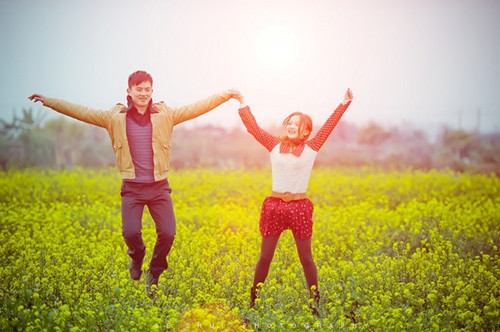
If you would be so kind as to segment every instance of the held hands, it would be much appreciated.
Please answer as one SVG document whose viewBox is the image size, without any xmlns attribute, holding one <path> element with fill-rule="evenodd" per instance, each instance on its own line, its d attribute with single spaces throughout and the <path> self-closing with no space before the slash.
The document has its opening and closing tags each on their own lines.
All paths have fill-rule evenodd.
<svg viewBox="0 0 500 332">
<path fill-rule="evenodd" d="M 227 91 L 229 94 L 230 98 L 233 98 L 239 101 L 240 103 L 240 108 L 244 103 L 244 98 L 241 92 L 238 90 L 234 88 L 230 88 L 232 89 L 228 89 Z"/>
<path fill-rule="evenodd" d="M 27 98 L 35 102 L 39 102 L 43 103 L 45 99 L 45 96 L 38 94 L 34 94 L 30 96 Z"/>
<path fill-rule="evenodd" d="M 344 99 L 342 103 L 344 105 L 353 100 L 353 94 L 349 87 L 345 94 Z"/>
</svg>

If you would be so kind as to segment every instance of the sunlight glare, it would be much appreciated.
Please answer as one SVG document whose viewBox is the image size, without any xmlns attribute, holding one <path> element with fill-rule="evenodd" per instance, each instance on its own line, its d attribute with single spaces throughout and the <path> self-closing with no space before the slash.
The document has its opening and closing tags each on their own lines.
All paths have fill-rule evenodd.
<svg viewBox="0 0 500 332">
<path fill-rule="evenodd" d="M 274 26 L 269 26 L 261 30 L 256 39 L 256 51 L 259 61 L 266 66 L 273 69 L 281 69 L 289 67 L 298 59 L 299 49 L 298 41 L 295 35 L 291 30 L 284 26 L 278 25 L 272 25 Z"/>
</svg>

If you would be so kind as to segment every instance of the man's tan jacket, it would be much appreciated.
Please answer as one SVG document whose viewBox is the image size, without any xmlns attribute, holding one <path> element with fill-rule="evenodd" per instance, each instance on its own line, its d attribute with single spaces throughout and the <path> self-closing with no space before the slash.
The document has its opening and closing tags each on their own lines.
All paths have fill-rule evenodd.
<svg viewBox="0 0 500 332">
<path fill-rule="evenodd" d="M 174 108 L 168 106 L 163 102 L 153 103 L 151 115 L 152 131 L 152 143 L 155 181 L 166 179 L 168 175 L 170 158 L 171 136 L 174 126 L 178 124 L 206 113 L 230 99 L 228 92 L 224 91 L 185 106 Z M 93 109 L 56 98 L 44 98 L 44 105 L 53 109 L 58 112 L 87 123 L 105 128 L 109 134 L 119 170 L 123 179 L 135 179 L 135 171 L 129 147 L 126 129 L 126 121 L 127 107 L 121 103 L 106 111 Z"/>
</svg>

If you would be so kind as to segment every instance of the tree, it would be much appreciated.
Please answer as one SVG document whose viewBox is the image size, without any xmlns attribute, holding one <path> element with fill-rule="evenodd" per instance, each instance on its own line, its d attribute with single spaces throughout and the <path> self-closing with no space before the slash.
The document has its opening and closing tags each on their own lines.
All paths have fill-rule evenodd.
<svg viewBox="0 0 500 332">
<path fill-rule="evenodd" d="M 45 129 L 54 140 L 55 160 L 56 166 L 60 168 L 67 166 L 72 166 L 76 164 L 81 152 L 81 148 L 84 138 L 84 129 L 82 125 L 73 121 L 69 121 L 61 117 L 48 121 L 45 126 Z"/>
<path fill-rule="evenodd" d="M 473 149 L 477 148 L 478 139 L 473 133 L 469 133 L 462 129 L 457 130 L 445 130 L 442 135 L 441 140 L 443 146 L 450 149 L 455 159 L 461 162 L 468 161 L 469 163 L 472 156 Z"/>
<path fill-rule="evenodd" d="M 391 136 L 390 132 L 385 130 L 380 126 L 374 122 L 370 122 L 368 126 L 360 129 L 358 132 L 357 140 L 359 144 L 367 145 L 371 145 L 373 146 L 378 145 L 382 143 Z"/>
<path fill-rule="evenodd" d="M 22 131 L 38 128 L 40 128 L 46 113 L 40 112 L 41 111 L 34 112 L 32 108 L 24 109 L 23 107 L 22 112 L 22 117 L 18 117 L 14 110 L 13 114 L 13 118 L 11 122 L 8 122 L 0 118 L 0 135 L 12 139 L 14 139 L 18 137 Z"/>
<path fill-rule="evenodd" d="M 14 110 L 12 121 L 9 122 L 0 118 L 0 143 L 2 150 L 0 154 L 0 164 L 3 169 L 7 168 L 12 165 L 16 165 L 21 167 L 28 166 L 32 166 L 35 161 L 31 159 L 28 164 L 25 163 L 27 154 L 31 158 L 35 155 L 40 156 L 50 156 L 50 150 L 47 145 L 51 143 L 44 137 L 40 136 L 40 130 L 45 113 L 39 111 L 34 112 L 32 108 L 24 109 L 23 107 L 21 117 L 18 117 Z M 32 131 L 37 131 L 37 138 L 30 134 Z"/>
</svg>

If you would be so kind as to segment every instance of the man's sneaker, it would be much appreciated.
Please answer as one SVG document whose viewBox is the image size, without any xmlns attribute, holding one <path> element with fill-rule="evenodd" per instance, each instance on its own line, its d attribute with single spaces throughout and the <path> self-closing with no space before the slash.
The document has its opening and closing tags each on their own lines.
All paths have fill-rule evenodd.
<svg viewBox="0 0 500 332">
<path fill-rule="evenodd" d="M 136 262 L 138 261 L 131 260 L 129 267 L 130 277 L 134 280 L 139 280 L 141 276 L 142 272 L 142 263 Z"/>
<path fill-rule="evenodd" d="M 159 278 L 159 276 L 154 276 L 149 269 L 148 269 L 145 274 L 146 284 L 146 292 L 148 296 L 152 298 L 155 294 L 157 289 Z"/>
</svg>

